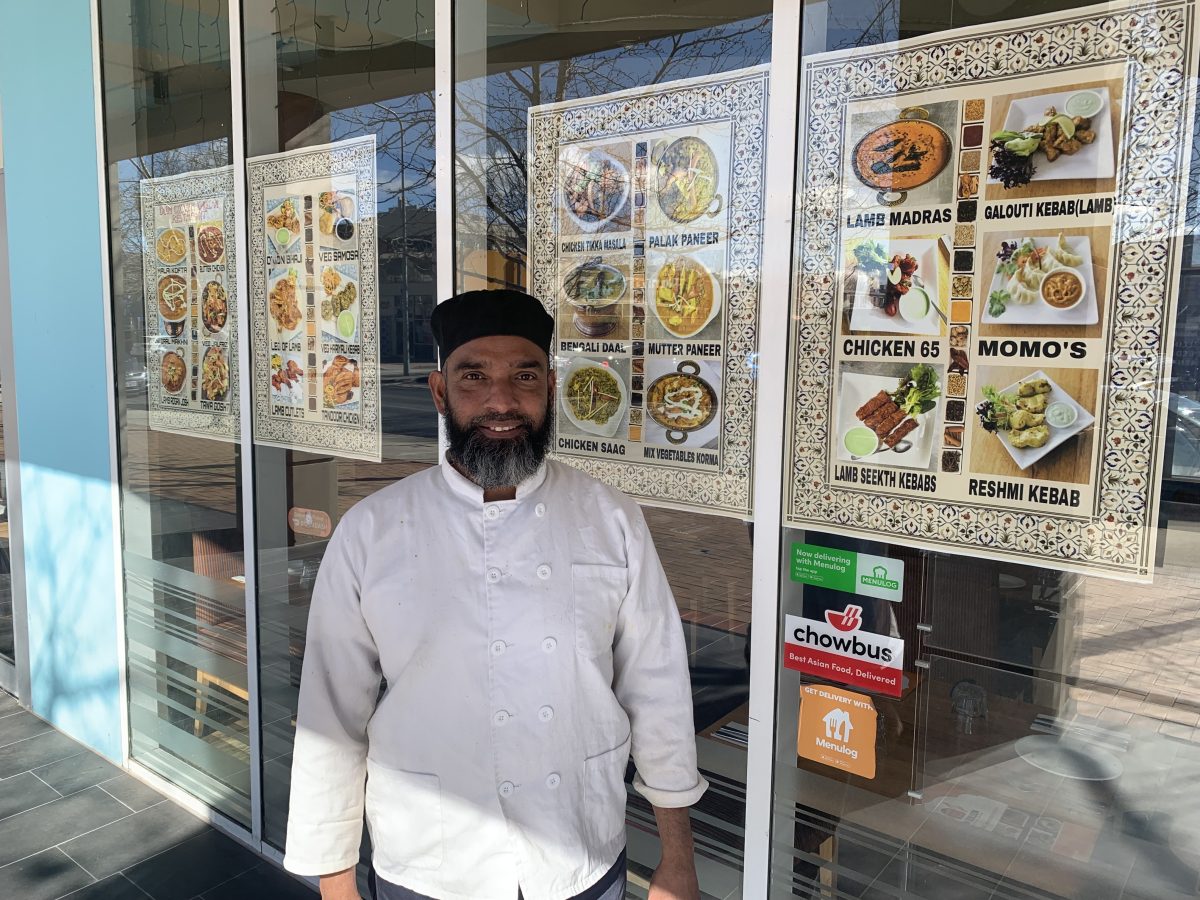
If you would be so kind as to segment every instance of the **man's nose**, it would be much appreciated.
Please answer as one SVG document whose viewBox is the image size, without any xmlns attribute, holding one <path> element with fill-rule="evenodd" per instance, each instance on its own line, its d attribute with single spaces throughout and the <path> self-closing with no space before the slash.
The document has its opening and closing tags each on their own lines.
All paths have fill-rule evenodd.
<svg viewBox="0 0 1200 900">
<path fill-rule="evenodd" d="M 516 392 L 512 384 L 508 380 L 498 379 L 492 383 L 487 400 L 487 407 L 490 412 L 507 413 L 516 411 L 519 405 Z"/>
</svg>

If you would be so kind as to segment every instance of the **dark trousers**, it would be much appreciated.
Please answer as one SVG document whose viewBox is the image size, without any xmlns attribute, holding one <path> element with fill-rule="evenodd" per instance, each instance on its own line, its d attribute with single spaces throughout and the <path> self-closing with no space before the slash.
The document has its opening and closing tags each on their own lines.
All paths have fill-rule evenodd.
<svg viewBox="0 0 1200 900">
<path fill-rule="evenodd" d="M 623 850 L 611 868 L 593 885 L 570 900 L 609 900 L 605 895 L 612 891 L 619 897 L 624 898 L 624 885 L 626 877 L 626 851 Z M 374 900 L 436 900 L 403 887 L 380 879 L 372 866 L 368 878 L 369 886 Z M 524 900 L 519 890 L 517 900 Z M 623 885 L 619 891 L 614 890 L 618 884 Z"/>
</svg>

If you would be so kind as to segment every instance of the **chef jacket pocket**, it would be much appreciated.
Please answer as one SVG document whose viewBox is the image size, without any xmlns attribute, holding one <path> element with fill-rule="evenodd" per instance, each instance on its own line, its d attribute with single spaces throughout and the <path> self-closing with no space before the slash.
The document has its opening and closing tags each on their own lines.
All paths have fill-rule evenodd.
<svg viewBox="0 0 1200 900">
<path fill-rule="evenodd" d="M 625 814 L 627 798 L 625 775 L 630 755 L 631 733 L 619 746 L 585 760 L 584 777 L 586 803 L 582 806 L 591 838 L 590 848 L 597 852 L 609 848 L 615 841 L 625 841 Z"/>
<path fill-rule="evenodd" d="M 433 774 L 415 773 L 386 766 L 369 759 L 366 789 L 366 811 L 375 858 L 381 870 L 393 872 L 404 868 L 435 869 L 441 866 L 443 858 L 443 817 L 439 777 Z"/>
<path fill-rule="evenodd" d="M 593 564 L 572 564 L 573 598 L 577 651 L 586 656 L 594 657 L 611 652 L 618 610 L 627 589 L 628 571 L 625 567 Z"/>
</svg>

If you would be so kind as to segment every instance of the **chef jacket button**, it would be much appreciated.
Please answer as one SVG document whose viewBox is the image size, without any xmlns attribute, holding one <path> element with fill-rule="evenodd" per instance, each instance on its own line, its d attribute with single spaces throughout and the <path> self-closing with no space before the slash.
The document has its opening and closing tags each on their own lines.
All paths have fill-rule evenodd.
<svg viewBox="0 0 1200 900">
<path fill-rule="evenodd" d="M 496 640 L 489 646 L 493 655 L 498 656 L 503 654 L 506 652 L 507 646 L 505 642 L 501 640 Z"/>
<path fill-rule="evenodd" d="M 510 717 L 510 713 L 505 710 L 500 710 L 494 713 L 493 720 L 497 726 L 506 724 Z"/>
<path fill-rule="evenodd" d="M 544 652 L 551 653 L 556 649 L 557 643 L 556 639 L 552 637 L 546 637 L 543 641 L 541 646 Z"/>
<path fill-rule="evenodd" d="M 489 520 L 495 520 L 500 514 L 498 507 L 494 505 L 490 505 L 485 508 L 484 516 Z"/>
<path fill-rule="evenodd" d="M 543 580 L 550 579 L 552 572 L 550 565 L 543 564 L 537 567 L 536 573 L 539 578 Z"/>
<path fill-rule="evenodd" d="M 543 722 L 548 722 L 554 718 L 554 712 L 551 706 L 544 706 L 539 709 L 538 714 L 539 719 Z"/>
<path fill-rule="evenodd" d="M 535 507 L 535 512 L 536 516 L 540 517 L 544 517 L 546 511 L 546 507 L 544 503 L 538 503 Z"/>
<path fill-rule="evenodd" d="M 561 784 L 561 776 L 557 773 L 552 773 L 546 777 L 546 786 L 551 789 L 556 789 Z"/>
<path fill-rule="evenodd" d="M 505 781 L 499 785 L 498 790 L 501 796 L 508 797 L 514 793 L 515 787 L 512 782 Z"/>
<path fill-rule="evenodd" d="M 493 567 L 488 570 L 486 576 L 488 583 L 495 584 L 501 579 L 501 573 L 499 569 Z"/>
</svg>

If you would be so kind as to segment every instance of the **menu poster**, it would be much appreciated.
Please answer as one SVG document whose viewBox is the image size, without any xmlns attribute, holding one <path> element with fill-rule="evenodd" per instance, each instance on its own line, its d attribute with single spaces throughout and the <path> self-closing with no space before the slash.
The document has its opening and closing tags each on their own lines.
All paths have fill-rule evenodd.
<svg viewBox="0 0 1200 900">
<path fill-rule="evenodd" d="M 253 323 L 255 439 L 257 443 L 380 462 L 382 441 L 379 376 L 375 135 L 370 135 L 248 160 L 250 235 L 250 302 Z"/>
<path fill-rule="evenodd" d="M 803 133 L 797 187 L 797 259 L 792 308 L 788 473 L 784 524 L 1132 580 L 1152 578 L 1172 343 L 1195 92 L 1195 1 L 1116 4 L 947 32 L 932 37 L 807 57 L 802 72 Z"/>
<path fill-rule="evenodd" d="M 151 429 L 232 441 L 239 436 L 235 246 L 232 238 L 235 226 L 232 167 L 225 167 L 140 181 L 140 207 L 143 235 L 143 271 L 149 424 Z"/>
<path fill-rule="evenodd" d="M 530 108 L 529 251 L 532 291 L 555 317 L 558 397 L 554 455 L 636 497 L 663 504 L 740 517 L 750 515 L 755 386 L 749 362 L 756 354 L 764 194 L 767 67 Z"/>
</svg>

